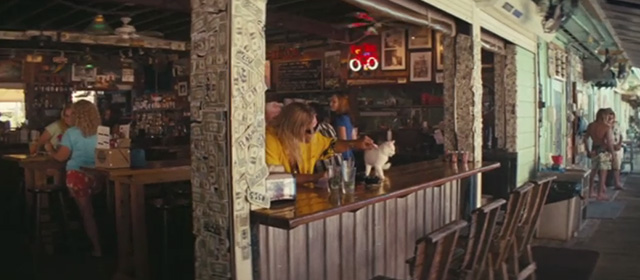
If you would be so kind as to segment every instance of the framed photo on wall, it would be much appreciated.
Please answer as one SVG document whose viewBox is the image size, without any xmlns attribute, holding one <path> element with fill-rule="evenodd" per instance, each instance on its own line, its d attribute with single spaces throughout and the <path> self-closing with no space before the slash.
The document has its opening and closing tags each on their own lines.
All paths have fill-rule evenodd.
<svg viewBox="0 0 640 280">
<path fill-rule="evenodd" d="M 389 30 L 382 32 L 381 36 L 382 56 L 382 70 L 402 70 L 406 69 L 406 44 L 405 29 L 395 29 L 393 30 Z"/>
<path fill-rule="evenodd" d="M 444 81 L 444 74 L 443 72 L 440 72 L 436 73 L 436 79 L 435 77 L 436 83 L 443 83 Z"/>
<path fill-rule="evenodd" d="M 72 76 L 71 80 L 75 82 L 85 81 L 90 82 L 95 82 L 96 80 L 97 72 L 97 68 L 88 68 L 84 65 L 73 64 L 72 67 Z"/>
<path fill-rule="evenodd" d="M 443 70 L 443 58 L 444 54 L 443 41 L 443 33 L 439 32 L 436 32 L 435 40 L 436 48 L 436 69 L 439 70 Z"/>
<path fill-rule="evenodd" d="M 432 47 L 432 29 L 424 27 L 422 28 L 410 28 L 408 32 L 408 49 L 424 49 Z"/>
<path fill-rule="evenodd" d="M 21 82 L 22 80 L 23 64 L 22 60 L 12 59 L 7 59 L 5 60 L 0 60 L 0 81 L 5 82 Z"/>
<path fill-rule="evenodd" d="M 432 51 L 427 51 L 425 52 L 412 52 L 410 56 L 410 81 L 415 82 L 427 82 L 432 80 Z"/>
</svg>

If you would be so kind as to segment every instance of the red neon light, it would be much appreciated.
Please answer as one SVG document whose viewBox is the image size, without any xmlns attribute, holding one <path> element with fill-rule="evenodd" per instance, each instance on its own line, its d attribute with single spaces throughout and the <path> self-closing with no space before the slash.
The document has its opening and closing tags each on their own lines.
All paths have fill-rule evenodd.
<svg viewBox="0 0 640 280">
<path fill-rule="evenodd" d="M 371 70 L 375 70 L 377 68 L 379 59 L 377 50 L 377 46 L 372 44 L 364 43 L 360 45 L 351 45 L 350 50 L 351 52 L 352 60 L 357 60 L 365 71 Z M 351 70 L 358 71 L 353 69 Z"/>
</svg>

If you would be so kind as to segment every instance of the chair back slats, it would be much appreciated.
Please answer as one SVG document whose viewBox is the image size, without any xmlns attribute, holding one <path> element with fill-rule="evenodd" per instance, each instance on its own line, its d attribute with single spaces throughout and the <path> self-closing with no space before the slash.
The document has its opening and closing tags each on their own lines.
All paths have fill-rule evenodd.
<svg viewBox="0 0 640 280">
<path fill-rule="evenodd" d="M 467 222 L 462 220 L 458 220 L 450 223 L 420 239 L 416 242 L 414 269 L 415 273 L 412 279 L 417 280 L 447 280 L 449 267 L 456 245 L 460 230 L 466 226 Z"/>
<path fill-rule="evenodd" d="M 504 199 L 498 199 L 483 206 L 475 210 L 472 214 L 472 222 L 469 231 L 469 238 L 462 267 L 462 271 L 465 275 L 465 279 L 475 280 L 482 278 L 486 263 L 488 253 L 494 237 L 494 232 L 500 209 L 506 202 Z"/>
<path fill-rule="evenodd" d="M 495 267 L 492 269 L 498 269 L 501 264 L 505 262 L 514 243 L 513 236 L 514 238 L 517 227 L 520 223 L 523 211 L 528 202 L 528 198 L 535 185 L 531 183 L 528 183 L 512 191 L 507 202 L 507 207 L 502 226 L 494 244 L 493 257 Z"/>
<path fill-rule="evenodd" d="M 540 216 L 542 209 L 546 202 L 547 197 L 550 189 L 556 177 L 554 176 L 544 176 L 532 181 L 536 186 L 530 204 L 532 204 L 531 209 L 530 220 L 526 222 L 527 227 L 525 228 L 522 236 L 520 240 L 519 239 L 520 246 L 519 250 L 522 251 L 530 244 L 532 240 L 538 225 Z"/>
</svg>

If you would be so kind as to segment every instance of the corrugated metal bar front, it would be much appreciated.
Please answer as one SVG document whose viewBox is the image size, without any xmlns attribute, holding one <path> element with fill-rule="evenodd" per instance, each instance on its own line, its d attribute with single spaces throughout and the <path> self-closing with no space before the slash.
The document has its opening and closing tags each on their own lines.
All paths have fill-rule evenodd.
<svg viewBox="0 0 640 280">
<path fill-rule="evenodd" d="M 421 0 L 426 3 L 458 18 L 471 24 L 473 20 L 473 12 L 476 5 L 473 0 Z"/>
<path fill-rule="evenodd" d="M 478 11 L 479 15 L 480 25 L 485 29 L 496 34 L 497 35 L 531 52 L 536 53 L 537 49 L 537 38 L 535 34 L 527 32 L 518 28 L 513 28 L 503 23 L 493 16 L 484 11 Z"/>
</svg>

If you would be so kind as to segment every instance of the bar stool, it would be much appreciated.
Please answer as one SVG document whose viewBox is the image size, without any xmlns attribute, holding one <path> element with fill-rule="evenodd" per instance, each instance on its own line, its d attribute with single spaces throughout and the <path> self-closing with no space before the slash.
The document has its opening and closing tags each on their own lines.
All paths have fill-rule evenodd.
<svg viewBox="0 0 640 280">
<path fill-rule="evenodd" d="M 56 185 L 46 185 L 42 187 L 34 189 L 27 189 L 26 191 L 32 195 L 33 202 L 30 215 L 34 215 L 34 225 L 36 248 L 39 250 L 41 246 L 42 231 L 41 226 L 42 202 L 44 197 L 51 199 L 53 195 L 57 195 L 59 204 L 60 215 L 63 237 L 66 243 L 67 242 L 68 232 L 67 233 L 68 221 L 66 210 L 66 205 L 64 199 L 64 191 L 66 190 L 66 186 Z"/>
<path fill-rule="evenodd" d="M 522 214 L 528 203 L 532 191 L 535 185 L 531 183 L 526 184 L 512 191 L 507 202 L 507 208 L 504 217 L 500 223 L 498 232 L 493 237 L 493 241 L 488 258 L 488 269 L 486 278 L 491 280 L 496 279 L 505 280 L 509 280 L 508 262 L 510 267 L 517 265 L 511 257 L 517 246 L 515 242 L 515 233 L 520 222 Z"/>
<path fill-rule="evenodd" d="M 415 252 L 415 256 L 407 260 L 409 268 L 411 279 L 424 280 L 446 280 L 449 276 L 449 269 L 458 238 L 461 229 L 468 225 L 463 219 L 452 222 L 420 239 L 416 243 Z M 393 278 L 389 278 L 385 276 L 376 276 L 372 280 L 393 280 Z"/>
<path fill-rule="evenodd" d="M 151 201 L 153 207 L 161 212 L 162 216 L 162 279 L 172 279 L 170 275 L 171 275 L 169 259 L 170 259 L 169 252 L 170 243 L 169 242 L 169 231 L 171 224 L 170 216 L 178 209 L 188 209 L 191 205 L 191 199 L 182 197 L 168 197 L 166 198 L 155 199 Z"/>
<path fill-rule="evenodd" d="M 535 280 L 536 265 L 532 254 L 530 244 L 537 227 L 541 211 L 546 201 L 549 190 L 556 176 L 543 176 L 531 182 L 535 185 L 529 193 L 528 200 L 522 212 L 519 223 L 517 224 L 514 236 L 515 240 L 513 254 L 510 259 L 513 259 L 513 273 L 512 277 L 516 279 L 530 279 Z"/>
<path fill-rule="evenodd" d="M 486 271 L 487 260 L 492 244 L 500 209 L 507 201 L 503 199 L 497 199 L 482 206 L 472 212 L 471 223 L 469 227 L 469 233 L 467 237 L 462 239 L 465 246 L 464 255 L 460 263 L 454 265 L 451 279 L 455 279 L 478 280 L 483 279 Z"/>
</svg>

